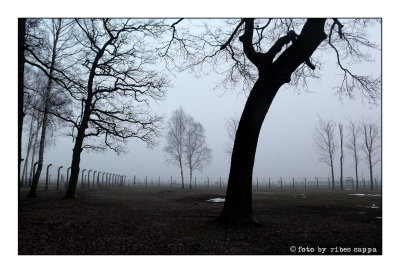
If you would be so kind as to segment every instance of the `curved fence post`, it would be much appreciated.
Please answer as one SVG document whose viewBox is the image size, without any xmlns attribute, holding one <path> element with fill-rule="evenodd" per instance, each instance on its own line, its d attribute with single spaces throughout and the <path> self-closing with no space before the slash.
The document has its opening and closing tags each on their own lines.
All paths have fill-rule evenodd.
<svg viewBox="0 0 400 273">
<path fill-rule="evenodd" d="M 96 172 L 98 171 L 94 171 L 93 173 L 92 184 L 92 188 L 96 187 L 95 186 L 95 182 Z"/>
<path fill-rule="evenodd" d="M 46 177 L 45 190 L 46 192 L 48 189 L 49 180 L 48 179 L 49 169 L 52 165 L 53 164 L 49 164 L 47 167 Z"/>
<path fill-rule="evenodd" d="M 62 167 L 63 169 L 63 166 L 61 166 L 58 168 L 57 179 L 57 184 L 56 189 L 59 190 L 59 185 L 60 175 L 60 171 Z"/>
<path fill-rule="evenodd" d="M 84 186 L 84 173 L 86 170 L 87 169 L 83 169 L 81 175 L 81 187 L 83 190 Z"/>
</svg>

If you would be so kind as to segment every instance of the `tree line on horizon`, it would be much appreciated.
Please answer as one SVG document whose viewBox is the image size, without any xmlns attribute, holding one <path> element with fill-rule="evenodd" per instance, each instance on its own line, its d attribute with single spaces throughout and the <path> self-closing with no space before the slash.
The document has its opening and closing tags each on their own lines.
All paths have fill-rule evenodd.
<svg viewBox="0 0 400 273">
<path fill-rule="evenodd" d="M 363 119 L 359 122 L 349 119 L 346 122 L 346 126 L 341 122 L 336 122 L 332 120 L 323 120 L 320 116 L 314 130 L 313 136 L 314 146 L 320 156 L 319 160 L 329 166 L 330 170 L 332 186 L 335 190 L 335 177 L 334 173 L 335 159 L 338 150 L 339 153 L 339 170 L 340 168 L 339 185 L 340 189 L 343 190 L 343 170 L 345 154 L 343 148 L 347 148 L 352 158 L 354 170 L 356 186 L 357 191 L 359 188 L 359 166 L 361 157 L 360 152 L 364 154 L 364 158 L 369 170 L 370 185 L 370 189 L 374 190 L 373 168 L 380 160 L 379 155 L 381 139 L 380 126 L 374 121 Z M 347 131 L 347 142 L 345 139 L 345 128 Z M 337 127 L 338 135 L 336 130 Z"/>
</svg>

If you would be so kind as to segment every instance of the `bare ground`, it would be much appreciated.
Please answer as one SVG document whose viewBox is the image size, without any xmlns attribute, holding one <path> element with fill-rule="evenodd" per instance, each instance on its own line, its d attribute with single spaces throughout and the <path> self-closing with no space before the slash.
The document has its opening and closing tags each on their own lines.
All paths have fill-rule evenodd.
<svg viewBox="0 0 400 273">
<path fill-rule="evenodd" d="M 287 191 L 257 192 L 253 193 L 253 208 L 255 216 L 262 223 L 262 227 L 227 227 L 212 223 L 222 210 L 223 204 L 206 202 L 209 198 L 224 197 L 224 192 L 216 190 L 185 190 L 165 188 L 141 189 L 127 188 L 123 189 L 91 189 L 78 192 L 76 200 L 62 200 L 63 192 L 59 191 L 38 192 L 39 198 L 26 198 L 22 191 L 18 214 L 18 251 L 20 255 L 45 254 L 65 255 L 70 254 L 130 255 L 203 254 L 211 255 L 220 254 L 254 254 L 258 255 L 279 254 L 318 254 L 318 247 L 326 249 L 324 254 L 360 254 L 356 250 L 378 254 L 382 254 L 382 213 L 380 196 L 349 196 L 350 191 L 337 192 L 319 191 L 301 192 Z"/>
</svg>

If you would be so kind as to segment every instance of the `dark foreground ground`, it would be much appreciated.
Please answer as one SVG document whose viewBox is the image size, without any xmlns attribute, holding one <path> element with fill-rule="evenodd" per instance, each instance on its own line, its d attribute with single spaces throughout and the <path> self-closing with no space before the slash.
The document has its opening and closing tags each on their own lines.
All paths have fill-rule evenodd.
<svg viewBox="0 0 400 273">
<path fill-rule="evenodd" d="M 156 254 L 255 254 L 259 255 L 276 254 L 354 254 L 361 252 L 376 254 L 382 254 L 382 226 L 381 195 L 350 196 L 351 191 L 335 192 L 321 191 L 299 192 L 286 191 L 258 192 L 253 195 L 253 210 L 258 220 L 262 223 L 262 227 L 224 227 L 210 222 L 221 213 L 223 203 L 206 202 L 208 198 L 223 197 L 223 192 L 200 190 L 195 191 L 164 188 L 144 189 L 89 190 L 78 192 L 76 200 L 61 200 L 62 192 L 51 191 L 38 193 L 39 197 L 35 199 L 27 198 L 23 191 L 19 207 L 18 240 L 19 254 Z"/>
</svg>

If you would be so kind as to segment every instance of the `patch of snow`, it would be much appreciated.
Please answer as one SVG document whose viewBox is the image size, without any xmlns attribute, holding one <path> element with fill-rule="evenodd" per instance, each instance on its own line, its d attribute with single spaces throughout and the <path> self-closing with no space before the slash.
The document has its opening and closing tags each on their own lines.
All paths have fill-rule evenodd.
<svg viewBox="0 0 400 273">
<path fill-rule="evenodd" d="M 375 204 L 370 205 L 372 206 L 366 206 L 366 208 L 378 209 L 380 207 Z"/>
<path fill-rule="evenodd" d="M 297 197 L 306 198 L 308 197 L 304 194 L 302 193 L 299 194 L 294 194 L 292 195 L 294 199 L 297 199 Z"/>
<path fill-rule="evenodd" d="M 378 196 L 381 196 L 381 194 L 349 194 L 347 195 L 358 196 L 376 196 L 374 197 Z"/>
<path fill-rule="evenodd" d="M 211 198 L 213 199 L 208 199 L 207 202 L 220 203 L 225 201 L 225 198 Z"/>
</svg>

